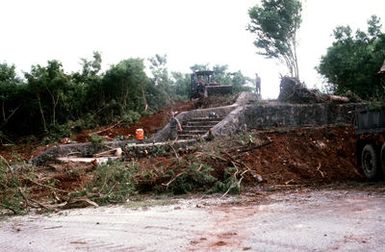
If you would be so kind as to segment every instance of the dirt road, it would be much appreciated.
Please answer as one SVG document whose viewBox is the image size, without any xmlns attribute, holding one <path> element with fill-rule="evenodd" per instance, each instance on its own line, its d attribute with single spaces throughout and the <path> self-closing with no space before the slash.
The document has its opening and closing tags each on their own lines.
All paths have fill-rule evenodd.
<svg viewBox="0 0 385 252">
<path fill-rule="evenodd" d="M 64 211 L 56 214 L 23 216 L 5 219 L 0 222 L 0 247 L 2 251 L 158 251 L 329 251 L 383 251 L 385 244 L 385 196 L 382 189 L 374 190 L 368 189 L 341 189 L 335 190 L 327 189 L 269 193 L 261 196 L 250 195 L 224 199 L 218 197 L 203 199 L 185 199 L 169 205 L 140 207 L 135 208 L 124 206 L 103 207 Z"/>
</svg>

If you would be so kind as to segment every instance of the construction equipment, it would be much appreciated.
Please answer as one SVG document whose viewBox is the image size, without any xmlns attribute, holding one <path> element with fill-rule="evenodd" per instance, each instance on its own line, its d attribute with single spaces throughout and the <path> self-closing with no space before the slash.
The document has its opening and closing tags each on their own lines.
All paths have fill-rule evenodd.
<svg viewBox="0 0 385 252">
<path fill-rule="evenodd" d="M 366 109 L 356 112 L 355 123 L 356 145 L 356 150 L 357 162 L 361 167 L 365 175 L 369 179 L 377 179 L 384 175 L 385 175 L 385 105 L 384 107 L 370 110 Z"/>
<path fill-rule="evenodd" d="M 222 95 L 232 93 L 232 85 L 223 85 L 218 83 L 214 81 L 214 71 L 196 71 L 191 74 L 191 82 L 190 99 L 207 97 L 213 95 Z"/>
</svg>

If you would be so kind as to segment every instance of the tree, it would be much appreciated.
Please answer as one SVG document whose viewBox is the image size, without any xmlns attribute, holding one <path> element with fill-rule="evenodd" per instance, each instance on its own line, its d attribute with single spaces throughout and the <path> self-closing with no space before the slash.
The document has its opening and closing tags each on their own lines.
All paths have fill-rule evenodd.
<svg viewBox="0 0 385 252">
<path fill-rule="evenodd" d="M 189 73 L 172 72 L 173 86 L 175 94 L 178 97 L 176 98 L 182 100 L 186 100 L 189 98 L 191 81 L 191 77 Z"/>
<path fill-rule="evenodd" d="M 96 50 L 93 54 L 93 59 L 90 60 L 85 58 L 81 58 L 81 62 L 82 68 L 81 72 L 76 72 L 72 74 L 72 78 L 74 83 L 75 83 L 74 92 L 72 95 L 74 101 L 71 111 L 76 114 L 79 115 L 83 113 L 94 109 L 95 105 L 99 105 L 99 100 L 102 99 L 103 95 L 102 83 L 103 73 L 101 73 L 101 65 L 102 61 L 101 54 Z"/>
<path fill-rule="evenodd" d="M 146 90 L 148 82 L 148 78 L 144 71 L 144 64 L 142 59 L 136 58 L 132 58 L 120 61 L 117 65 L 113 65 L 105 74 L 102 81 L 102 89 L 104 96 L 102 107 L 106 105 L 112 108 L 115 107 L 115 110 L 111 110 L 112 114 L 111 116 L 118 116 L 124 114 L 124 111 L 132 110 L 141 112 L 146 110 L 147 103 L 144 90 Z"/>
<path fill-rule="evenodd" d="M 153 57 L 148 59 L 150 63 L 150 69 L 153 77 L 152 80 L 154 86 L 152 90 L 153 90 L 152 96 L 158 103 L 158 108 L 168 104 L 172 104 L 175 97 L 175 90 L 172 88 L 173 82 L 169 74 L 167 66 L 167 55 L 162 55 L 157 54 Z"/>
<path fill-rule="evenodd" d="M 101 68 L 102 59 L 101 57 L 101 53 L 97 51 L 94 51 L 93 54 L 93 60 L 88 60 L 84 58 L 81 58 L 83 68 L 82 71 L 82 75 L 85 76 L 94 76 L 98 74 L 100 72 Z"/>
<path fill-rule="evenodd" d="M 261 50 L 257 53 L 268 58 L 275 58 L 284 62 L 288 68 L 291 76 L 294 77 L 299 78 L 298 60 L 296 51 L 297 45 L 297 37 L 296 35 L 301 23 L 301 17 L 302 5 L 299 0 L 262 0 L 261 5 L 256 5 L 249 10 L 249 15 L 251 21 L 247 28 L 250 32 L 255 33 L 257 37 L 253 44 Z"/>
<path fill-rule="evenodd" d="M 350 91 L 365 99 L 380 98 L 385 96 L 385 87 L 384 78 L 377 74 L 382 65 L 385 58 L 385 35 L 381 30 L 380 18 L 372 16 L 368 22 L 368 28 L 366 33 L 362 31 L 358 30 L 353 34 L 352 29 L 348 26 L 342 26 L 336 27 L 333 33 L 335 41 L 327 50 L 326 55 L 322 56 L 320 64 L 317 69 L 319 73 L 323 76 L 329 84 L 332 91 L 338 94 L 343 94 Z"/>
<path fill-rule="evenodd" d="M 205 71 L 209 70 L 209 68 L 208 64 L 203 65 L 199 64 L 196 64 L 190 67 L 190 68 L 192 72 L 201 71 Z"/>
<path fill-rule="evenodd" d="M 20 108 L 22 104 L 21 102 L 17 101 L 16 96 L 18 92 L 19 86 L 17 85 L 21 84 L 21 80 L 17 77 L 16 73 L 16 69 L 14 65 L 9 65 L 5 63 L 0 64 L 0 102 L 1 110 L 0 131 L 4 127 Z"/>
<path fill-rule="evenodd" d="M 38 65 L 32 66 L 31 73 L 25 73 L 25 76 L 28 81 L 29 86 L 36 98 L 40 113 L 44 131 L 48 132 L 48 126 L 47 121 L 50 117 L 50 125 L 56 126 L 58 113 L 59 105 L 65 105 L 64 100 L 67 92 L 71 85 L 70 82 L 70 77 L 64 73 L 64 71 L 60 62 L 56 60 L 47 61 L 49 62 L 46 67 Z M 45 115 L 47 111 L 50 115 Z M 65 113 L 59 113 L 60 115 Z M 64 120 L 68 118 L 63 118 Z"/>
</svg>

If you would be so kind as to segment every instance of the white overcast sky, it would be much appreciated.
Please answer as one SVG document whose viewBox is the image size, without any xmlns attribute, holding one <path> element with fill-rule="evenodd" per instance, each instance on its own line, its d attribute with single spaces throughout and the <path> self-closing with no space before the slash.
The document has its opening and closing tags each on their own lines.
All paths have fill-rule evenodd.
<svg viewBox="0 0 385 252">
<path fill-rule="evenodd" d="M 253 45 L 254 35 L 245 30 L 249 21 L 248 9 L 260 1 L 256 0 L 76 0 L 0 0 L 0 23 L 2 24 L 0 42 L 0 61 L 15 65 L 19 71 L 29 71 L 32 64 L 46 64 L 47 60 L 56 59 L 62 62 L 66 71 L 78 71 L 80 67 L 80 58 L 91 58 L 94 50 L 101 51 L 105 69 L 121 60 L 132 57 L 148 58 L 157 54 L 167 54 L 169 70 L 190 73 L 189 67 L 195 64 L 228 65 L 231 72 L 241 70 L 243 74 L 253 78 L 256 72 L 262 77 L 262 94 L 264 98 L 276 98 L 279 91 L 279 74 L 285 74 L 285 69 L 277 61 L 265 59 L 256 54 L 256 49 Z M 310 87 L 321 87 L 322 81 L 314 69 L 332 41 L 331 33 L 337 25 L 350 25 L 354 30 L 358 28 L 366 30 L 366 22 L 372 14 L 380 16 L 385 27 L 385 0 L 303 0 L 303 21 L 299 34 L 298 56 L 300 61 L 300 78 Z"/>
</svg>

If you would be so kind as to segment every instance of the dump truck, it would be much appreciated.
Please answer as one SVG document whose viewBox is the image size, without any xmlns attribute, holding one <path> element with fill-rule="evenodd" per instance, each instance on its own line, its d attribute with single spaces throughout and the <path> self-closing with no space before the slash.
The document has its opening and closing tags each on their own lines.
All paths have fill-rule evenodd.
<svg viewBox="0 0 385 252">
<path fill-rule="evenodd" d="M 214 73 L 214 71 L 196 71 L 191 74 L 191 84 L 190 97 L 191 99 L 198 98 L 202 98 L 214 95 L 222 95 L 232 93 L 232 85 L 225 85 L 215 82 Z"/>
<path fill-rule="evenodd" d="M 385 106 L 375 109 L 365 109 L 357 111 L 355 117 L 356 152 L 357 164 L 361 167 L 364 174 L 368 179 L 373 180 L 381 178 L 385 175 Z"/>
</svg>

